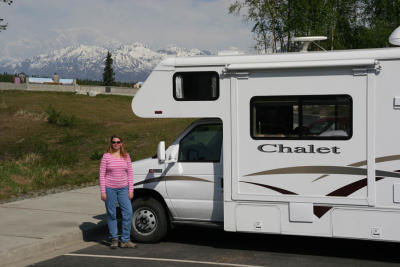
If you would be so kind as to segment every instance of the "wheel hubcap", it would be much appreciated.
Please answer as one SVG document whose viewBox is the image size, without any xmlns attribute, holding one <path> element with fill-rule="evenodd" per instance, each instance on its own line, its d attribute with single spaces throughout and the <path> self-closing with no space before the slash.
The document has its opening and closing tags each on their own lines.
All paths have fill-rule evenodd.
<svg viewBox="0 0 400 267">
<path fill-rule="evenodd" d="M 139 209 L 134 213 L 133 220 L 133 225 L 136 230 L 142 234 L 147 235 L 151 234 L 156 228 L 157 226 L 157 218 L 154 212 L 151 210 L 147 208 L 141 208 L 143 209 Z"/>
</svg>

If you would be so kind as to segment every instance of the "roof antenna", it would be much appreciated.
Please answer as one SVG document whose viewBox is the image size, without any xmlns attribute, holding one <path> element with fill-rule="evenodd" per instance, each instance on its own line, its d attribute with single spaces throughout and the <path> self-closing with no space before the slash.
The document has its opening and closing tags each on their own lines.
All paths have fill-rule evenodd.
<svg viewBox="0 0 400 267">
<path fill-rule="evenodd" d="M 391 34 L 389 38 L 389 43 L 396 46 L 400 46 L 400 26 L 396 28 Z"/>
<path fill-rule="evenodd" d="M 304 37 L 293 37 L 292 40 L 294 42 L 303 42 L 303 45 L 300 51 L 301 52 L 307 52 L 310 44 L 313 43 L 318 47 L 324 51 L 326 51 L 327 50 L 323 48 L 314 41 L 318 41 L 325 40 L 328 38 L 325 36 L 306 36 Z"/>
</svg>

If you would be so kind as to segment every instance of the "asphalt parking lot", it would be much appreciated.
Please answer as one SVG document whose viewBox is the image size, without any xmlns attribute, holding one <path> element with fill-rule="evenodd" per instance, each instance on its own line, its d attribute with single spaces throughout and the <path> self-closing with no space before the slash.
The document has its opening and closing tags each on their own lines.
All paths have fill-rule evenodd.
<svg viewBox="0 0 400 267">
<path fill-rule="evenodd" d="M 225 232 L 221 230 L 185 226 L 173 229 L 165 240 L 156 244 L 138 244 L 138 249 L 121 249 L 111 250 L 106 243 L 105 232 L 100 233 L 94 237 L 95 245 L 45 261 L 37 263 L 30 266 L 42 267 L 55 266 L 59 267 L 68 266 L 125 266 L 129 265 L 138 266 L 279 266 L 358 266 L 366 267 L 371 266 L 400 266 L 400 244 L 394 243 L 353 240 L 307 237 L 234 233 Z"/>
</svg>

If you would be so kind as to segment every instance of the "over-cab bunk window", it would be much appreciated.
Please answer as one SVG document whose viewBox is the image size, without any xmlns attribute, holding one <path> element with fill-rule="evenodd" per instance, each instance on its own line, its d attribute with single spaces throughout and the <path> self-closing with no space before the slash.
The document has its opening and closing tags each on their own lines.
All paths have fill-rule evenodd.
<svg viewBox="0 0 400 267">
<path fill-rule="evenodd" d="M 316 139 L 341 140 L 346 140 L 351 138 L 352 134 L 352 98 L 348 95 L 326 95 L 314 96 L 257 96 L 252 98 L 250 102 L 251 116 L 251 136 L 255 139 L 291 139 L 312 140 Z"/>
<path fill-rule="evenodd" d="M 218 99 L 219 95 L 219 76 L 217 72 L 176 72 L 173 77 L 173 95 L 176 100 L 181 101 L 207 101 L 214 100 Z"/>
</svg>

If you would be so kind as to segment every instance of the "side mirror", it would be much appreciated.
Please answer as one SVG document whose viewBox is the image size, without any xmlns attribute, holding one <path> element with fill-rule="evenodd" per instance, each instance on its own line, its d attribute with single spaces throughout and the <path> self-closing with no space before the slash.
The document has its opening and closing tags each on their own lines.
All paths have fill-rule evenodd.
<svg viewBox="0 0 400 267">
<path fill-rule="evenodd" d="M 178 158 L 179 144 L 174 144 L 176 145 L 171 145 L 166 152 L 166 159 L 165 163 L 174 163 L 178 161 Z"/>
<path fill-rule="evenodd" d="M 162 141 L 158 144 L 157 153 L 157 157 L 160 163 L 166 162 L 165 161 L 165 154 L 166 156 L 165 149 L 165 143 L 166 142 Z"/>
</svg>

